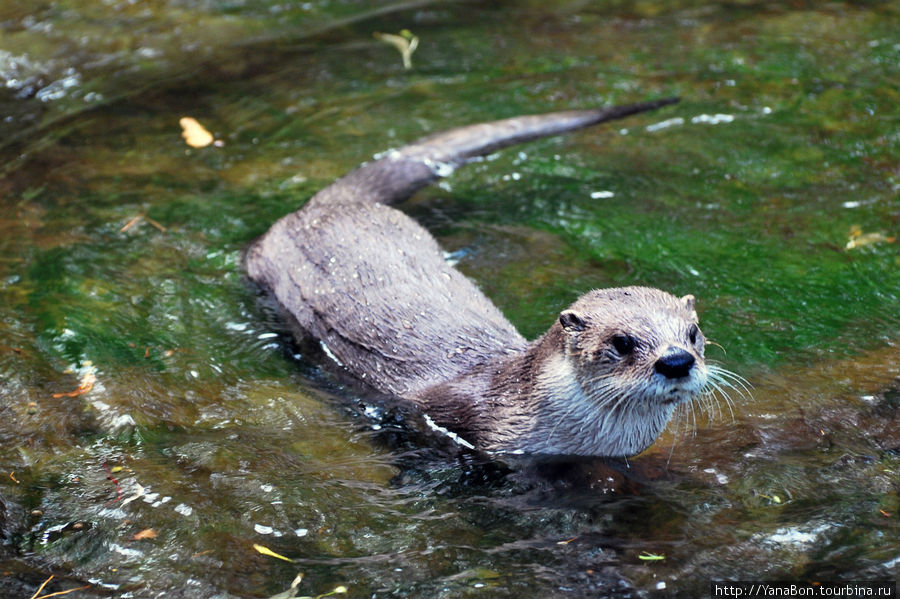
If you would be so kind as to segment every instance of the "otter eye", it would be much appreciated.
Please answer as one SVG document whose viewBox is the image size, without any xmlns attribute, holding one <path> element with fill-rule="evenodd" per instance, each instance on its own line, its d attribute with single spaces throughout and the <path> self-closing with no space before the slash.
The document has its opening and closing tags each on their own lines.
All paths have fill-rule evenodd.
<svg viewBox="0 0 900 599">
<path fill-rule="evenodd" d="M 636 343 L 634 338 L 628 335 L 617 335 L 612 338 L 612 345 L 619 355 L 623 356 L 631 353 L 634 349 Z"/>
<path fill-rule="evenodd" d="M 691 344 L 696 344 L 698 333 L 699 335 L 699 329 L 695 324 L 690 326 L 689 333 L 689 339 Z"/>
</svg>

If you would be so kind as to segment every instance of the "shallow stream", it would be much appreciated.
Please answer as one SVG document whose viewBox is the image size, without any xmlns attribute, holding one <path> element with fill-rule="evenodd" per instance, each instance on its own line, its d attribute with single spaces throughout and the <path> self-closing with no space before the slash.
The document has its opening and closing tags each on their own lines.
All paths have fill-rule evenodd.
<svg viewBox="0 0 900 599">
<path fill-rule="evenodd" d="M 0 11 L 0 597 L 28 599 L 53 574 L 42 594 L 75 589 L 68 597 L 266 598 L 285 591 L 302 571 L 296 594 L 314 596 L 345 586 L 349 597 L 702 597 L 713 580 L 898 580 L 900 576 L 900 78 L 900 6 L 897 2 L 617 1 L 538 2 L 130 0 L 5 1 Z M 280 323 L 242 278 L 239 254 L 248 243 L 330 181 L 377 153 L 450 126 L 536 112 L 623 103 L 678 94 L 681 104 L 583 132 L 516 147 L 469 166 L 401 206 L 429 228 L 526 337 L 537 337 L 577 295 L 596 287 L 641 283 L 696 297 L 710 357 L 753 385 L 710 411 L 684 411 L 652 449 L 630 460 L 510 469 L 455 456 L 410 418 L 345 385 L 289 342 Z M 419 38 L 408 70 L 396 49 L 372 36 L 407 29 Z M 180 118 L 195 117 L 218 142 L 191 148 L 181 136 Z"/>
</svg>

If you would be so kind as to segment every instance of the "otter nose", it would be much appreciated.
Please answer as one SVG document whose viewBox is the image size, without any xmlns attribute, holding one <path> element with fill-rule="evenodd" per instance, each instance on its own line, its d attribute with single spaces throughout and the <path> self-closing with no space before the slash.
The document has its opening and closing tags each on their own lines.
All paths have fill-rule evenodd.
<svg viewBox="0 0 900 599">
<path fill-rule="evenodd" d="M 690 353 L 683 349 L 675 347 L 669 347 L 665 353 L 655 362 L 655 371 L 668 378 L 673 379 L 685 377 L 689 375 L 691 369 L 695 362 L 694 358 Z"/>
</svg>

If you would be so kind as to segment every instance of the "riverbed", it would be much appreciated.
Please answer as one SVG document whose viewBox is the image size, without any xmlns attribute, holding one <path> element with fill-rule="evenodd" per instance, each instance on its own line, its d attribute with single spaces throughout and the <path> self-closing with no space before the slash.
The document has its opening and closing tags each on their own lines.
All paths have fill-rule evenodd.
<svg viewBox="0 0 900 599">
<path fill-rule="evenodd" d="M 269 597 L 295 586 L 301 597 L 346 590 L 347 597 L 700 597 L 714 580 L 893 581 L 900 579 L 900 148 L 900 11 L 896 2 L 558 2 L 293 2 L 72 0 L 43 3 L 12 1 L 0 7 L 0 269 L 0 596 L 27 599 L 52 575 L 43 593 L 77 589 L 69 597 Z M 588 130 L 507 149 L 462 169 L 399 206 L 428 228 L 525 336 L 535 339 L 581 293 L 601 286 L 648 285 L 695 296 L 710 359 L 745 380 L 714 404 L 682 410 L 655 446 L 636 458 L 561 465 L 502 465 L 456 452 L 422 428 L 419 418 L 347 383 L 333 367 L 293 343 L 283 323 L 241 274 L 241 250 L 332 180 L 379 153 L 443 128 L 529 113 L 624 103 L 680 95 L 680 104 Z M 418 40 L 407 69 L 397 48 L 372 35 L 407 31 Z M 195 118 L 213 143 L 194 148 L 181 134 L 183 117 Z"/>
</svg>

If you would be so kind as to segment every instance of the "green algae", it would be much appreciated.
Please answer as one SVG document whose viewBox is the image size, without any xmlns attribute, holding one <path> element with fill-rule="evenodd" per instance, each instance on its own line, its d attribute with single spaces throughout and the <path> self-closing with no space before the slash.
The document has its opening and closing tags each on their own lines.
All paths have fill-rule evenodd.
<svg viewBox="0 0 900 599">
<path fill-rule="evenodd" d="M 900 287 L 897 236 L 900 15 L 892 2 L 709 5 L 703 2 L 446 3 L 232 2 L 115 3 L 80 1 L 6 4 L 0 10 L 3 177 L 0 181 L 0 459 L 6 472 L 0 493 L 14 509 L 7 519 L 13 568 L 50 566 L 145 597 L 164 589 L 173 597 L 195 582 L 198 594 L 266 597 L 287 587 L 297 568 L 254 555 L 253 542 L 299 559 L 311 590 L 346 584 L 361 595 L 436 596 L 548 596 L 565 586 L 588 596 L 609 596 L 621 580 L 649 591 L 664 577 L 673 596 L 693 596 L 711 578 L 896 576 L 896 517 L 896 490 L 896 348 Z M 708 352 L 756 384 L 755 398 L 736 407 L 735 422 L 705 422 L 693 437 L 676 431 L 636 464 L 662 458 L 685 481 L 650 483 L 641 497 L 607 491 L 593 478 L 585 491 L 530 494 L 500 477 L 440 461 L 424 471 L 398 469 L 397 458 L 421 450 L 402 440 L 385 449 L 393 433 L 354 415 L 368 399 L 340 386 L 280 338 L 285 330 L 241 278 L 240 252 L 253 238 L 335 178 L 376 153 L 448 126 L 546 110 L 599 105 L 670 95 L 683 96 L 680 105 L 563 138 L 535 142 L 469 166 L 402 206 L 461 256 L 460 264 L 528 337 L 540 335 L 567 304 L 589 288 L 642 283 L 697 296 L 705 333 L 724 348 Z M 411 71 L 370 34 L 404 28 L 421 38 Z M 178 119 L 187 114 L 200 120 L 224 145 L 191 150 L 181 140 Z M 97 383 L 88 394 L 53 397 L 76 389 L 86 359 L 97 367 Z M 845 248 L 855 229 L 884 236 L 858 249 Z M 634 564 L 645 549 L 667 554 L 664 564 Z M 819 548 L 792 542 L 782 529 L 816 537 Z M 133 541 L 133 534 L 149 527 L 160 533 L 155 540 Z M 117 488 L 103 466 L 117 466 Z"/>
</svg>

